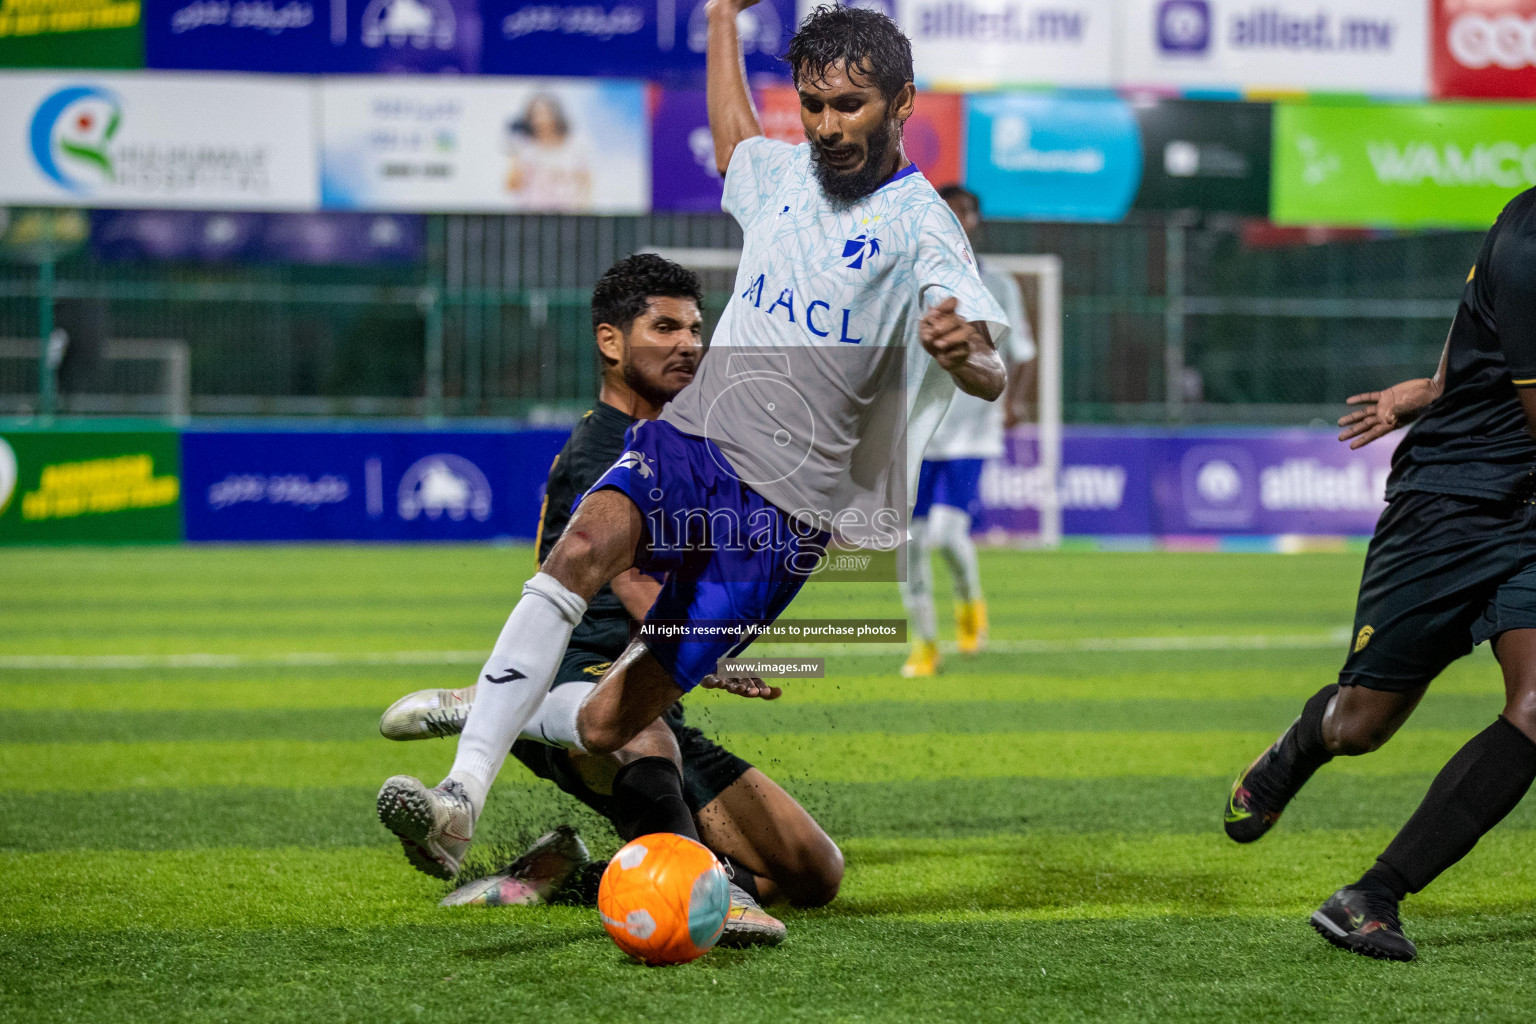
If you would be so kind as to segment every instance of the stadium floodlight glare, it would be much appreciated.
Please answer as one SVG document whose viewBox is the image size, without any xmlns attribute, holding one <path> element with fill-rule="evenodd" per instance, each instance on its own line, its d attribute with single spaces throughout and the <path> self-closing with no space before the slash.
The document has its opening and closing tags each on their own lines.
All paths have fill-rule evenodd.
<svg viewBox="0 0 1536 1024">
<path fill-rule="evenodd" d="M 1041 547 L 1057 548 L 1061 539 L 1062 519 L 1058 485 L 1061 466 L 1062 427 L 1062 262 L 1055 254 L 980 254 L 977 258 L 987 266 L 1010 273 L 1019 281 L 1038 349 L 1035 371 L 1038 397 L 1035 422 L 1019 428 L 1033 435 L 1038 452 L 1036 469 L 1042 484 L 1034 489 L 1040 505 L 1038 532 L 1029 540 Z M 740 261 L 740 249 L 723 248 L 654 248 L 648 250 L 699 273 L 709 294 L 729 293 Z"/>
</svg>

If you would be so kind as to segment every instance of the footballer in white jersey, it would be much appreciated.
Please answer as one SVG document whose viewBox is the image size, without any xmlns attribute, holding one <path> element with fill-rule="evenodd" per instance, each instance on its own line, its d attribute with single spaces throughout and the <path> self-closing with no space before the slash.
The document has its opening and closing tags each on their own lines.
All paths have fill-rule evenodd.
<svg viewBox="0 0 1536 1024">
<path fill-rule="evenodd" d="M 1006 418 L 1018 418 L 1027 387 L 1024 376 L 1037 351 L 1024 313 L 1022 295 L 1012 274 L 982 266 L 981 279 L 1006 312 L 1011 328 L 999 349 L 1008 364 L 1009 388 L 1003 401 L 990 403 L 959 393 L 925 449 L 911 521 L 907 579 L 900 586 L 911 629 L 911 649 L 900 673 L 907 677 L 935 675 L 940 668 L 930 557 L 936 551 L 948 564 L 955 591 L 956 644 L 961 653 L 975 653 L 986 645 L 988 626 L 987 608 L 981 586 L 978 555 L 971 534 L 973 518 L 980 512 L 980 482 L 985 460 L 1003 456 Z M 939 191 L 971 238 L 981 224 L 979 197 L 960 185 L 948 185 Z"/>
<path fill-rule="evenodd" d="M 409 775 L 390 778 L 379 794 L 379 815 L 421 869 L 450 877 L 460 864 L 489 789 L 514 739 L 533 721 L 547 741 L 594 753 L 642 749 L 650 806 L 644 816 L 651 829 L 699 838 L 682 796 L 677 747 L 658 717 L 698 684 L 712 685 L 719 659 L 736 655 L 773 622 L 818 568 L 833 537 L 901 542 L 918 458 L 957 388 L 992 402 L 1006 389 L 1006 368 L 991 339 L 1007 332 L 1006 316 L 978 277 L 973 254 L 954 216 L 903 154 L 901 131 L 915 100 L 910 43 L 888 16 L 867 9 L 824 6 L 808 15 L 788 48 L 807 141 L 794 147 L 764 140 L 745 78 L 735 18 L 756 0 L 707 0 L 707 100 L 717 163 L 726 180 L 725 208 L 741 222 L 747 240 L 737 287 L 698 373 L 659 419 L 632 425 L 621 456 L 580 499 L 561 537 L 523 591 L 482 670 L 450 774 L 431 790 Z M 545 697 L 588 599 L 631 567 L 666 579 L 636 637 L 579 706 L 545 712 Z M 725 688 L 752 697 L 778 694 L 754 680 L 724 681 Z"/>
</svg>

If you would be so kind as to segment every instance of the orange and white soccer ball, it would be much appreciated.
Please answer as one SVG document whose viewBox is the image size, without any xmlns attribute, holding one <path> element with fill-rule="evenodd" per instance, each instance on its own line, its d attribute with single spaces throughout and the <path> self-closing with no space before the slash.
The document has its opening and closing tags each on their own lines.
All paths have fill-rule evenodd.
<svg viewBox="0 0 1536 1024">
<path fill-rule="evenodd" d="M 605 929 L 623 951 L 650 965 L 681 964 L 697 959 L 716 944 L 730 909 L 729 881 L 717 858 L 702 844 L 675 833 L 658 833 L 640 837 L 622 848 L 609 863 L 599 883 L 598 908 Z"/>
</svg>

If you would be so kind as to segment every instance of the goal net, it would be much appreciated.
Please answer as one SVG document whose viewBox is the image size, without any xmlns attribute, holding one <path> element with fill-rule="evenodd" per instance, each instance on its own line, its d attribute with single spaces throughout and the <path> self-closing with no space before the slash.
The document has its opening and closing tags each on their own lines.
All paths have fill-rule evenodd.
<svg viewBox="0 0 1536 1024">
<path fill-rule="evenodd" d="M 1025 412 L 1024 419 L 1009 432 L 1005 457 L 988 462 L 982 477 L 982 513 L 973 528 L 988 540 L 1021 545 L 1056 547 L 1063 531 L 1058 485 L 1062 461 L 1062 333 L 1061 260 L 1054 255 L 981 254 L 977 255 L 984 266 L 1011 274 L 1020 286 L 1026 317 L 1037 347 L 1037 357 L 1016 383 L 1023 389 L 1022 401 L 1010 396 Z M 732 295 L 741 250 L 725 248 L 657 248 L 650 250 L 699 274 L 706 299 L 706 338 L 711 337 L 723 307 Z"/>
</svg>

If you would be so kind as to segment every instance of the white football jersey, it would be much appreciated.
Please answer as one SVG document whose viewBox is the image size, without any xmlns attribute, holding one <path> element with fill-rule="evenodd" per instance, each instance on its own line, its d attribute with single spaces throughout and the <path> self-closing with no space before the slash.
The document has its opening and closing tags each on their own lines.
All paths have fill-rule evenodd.
<svg viewBox="0 0 1536 1024">
<path fill-rule="evenodd" d="M 952 379 L 922 348 L 918 329 L 923 312 L 952 295 L 958 297 L 958 314 L 967 321 L 985 321 L 999 343 L 1007 336 L 1009 319 L 977 274 L 974 255 L 953 212 L 912 165 L 871 194 L 851 204 L 835 204 L 824 195 L 813 170 L 810 147 L 756 137 L 737 144 L 726 175 L 722 207 L 743 226 L 744 246 L 734 289 L 695 380 L 665 407 L 660 417 L 684 432 L 713 439 L 737 476 L 780 509 L 809 520 L 865 504 L 871 499 L 910 510 L 921 455 L 956 391 Z"/>
<path fill-rule="evenodd" d="M 927 460 L 946 460 L 1002 457 L 1004 451 L 1005 399 L 989 402 L 958 391 L 946 415 L 930 441 L 924 455 Z M 998 342 L 998 349 L 1010 366 L 1031 361 L 1037 356 L 1036 346 L 1025 314 L 1022 295 L 1016 279 L 1010 273 L 982 264 L 980 274 L 982 281 L 1004 309 L 1011 328 L 1007 342 Z"/>
</svg>

